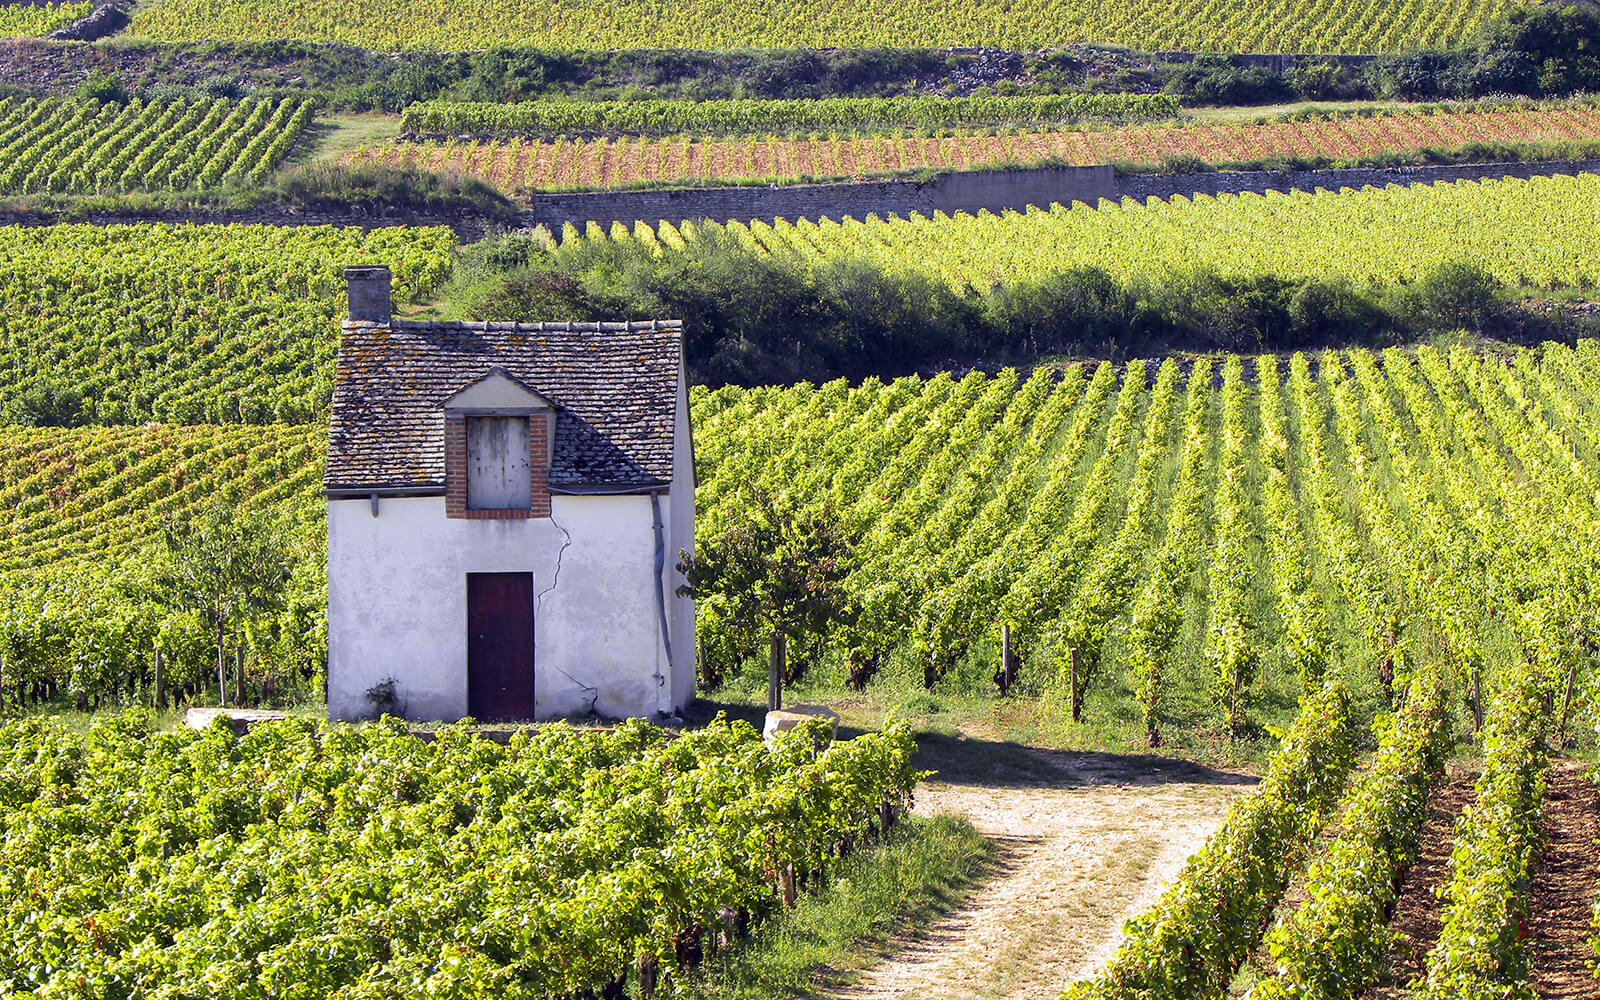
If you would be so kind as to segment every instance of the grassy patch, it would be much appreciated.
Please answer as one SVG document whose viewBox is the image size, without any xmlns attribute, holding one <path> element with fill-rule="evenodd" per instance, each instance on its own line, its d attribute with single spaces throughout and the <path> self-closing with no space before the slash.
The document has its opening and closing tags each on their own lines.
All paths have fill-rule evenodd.
<svg viewBox="0 0 1600 1000">
<path fill-rule="evenodd" d="M 784 703 L 825 703 L 841 715 L 842 735 L 881 728 L 892 718 L 911 723 L 920 743 L 916 766 L 941 772 L 948 781 L 987 767 L 1028 770 L 1031 765 L 1023 747 L 1139 755 L 1148 753 L 1143 722 L 1120 670 L 1106 672 L 1091 689 L 1080 723 L 1072 722 L 1066 698 L 1053 688 L 1053 676 L 1041 664 L 1021 688 L 1004 697 L 969 678 L 951 677 L 928 692 L 910 670 L 898 664 L 879 673 L 864 692 L 851 691 L 825 671 L 785 690 Z M 1250 770 L 1262 763 L 1278 745 L 1265 731 L 1252 738 L 1230 739 L 1208 699 L 1202 666 L 1191 663 L 1170 687 L 1171 702 L 1164 714 L 1162 756 L 1185 759 L 1208 766 Z M 713 693 L 703 693 L 690 717 L 695 723 L 722 711 L 760 726 L 765 709 L 765 685 L 739 675 Z M 1259 720 L 1272 725 L 1286 725 L 1296 711 L 1297 682 L 1276 672 L 1265 677 Z"/>
<path fill-rule="evenodd" d="M 378 113 L 331 115 L 316 120 L 314 130 L 308 129 L 307 137 L 296 151 L 295 162 L 310 161 L 323 161 L 336 162 L 344 156 L 358 149 L 392 141 L 400 134 L 399 116 Z"/>
<path fill-rule="evenodd" d="M 815 997 L 874 962 L 881 954 L 884 944 L 898 931 L 926 926 L 933 918 L 953 908 L 992 862 L 993 848 L 964 820 L 949 815 L 926 819 L 913 817 L 901 824 L 885 843 L 844 862 L 822 892 L 803 897 L 794 909 L 772 919 L 750 941 L 709 960 L 686 986 L 686 996 L 710 1000 L 766 1000 Z"/>
</svg>

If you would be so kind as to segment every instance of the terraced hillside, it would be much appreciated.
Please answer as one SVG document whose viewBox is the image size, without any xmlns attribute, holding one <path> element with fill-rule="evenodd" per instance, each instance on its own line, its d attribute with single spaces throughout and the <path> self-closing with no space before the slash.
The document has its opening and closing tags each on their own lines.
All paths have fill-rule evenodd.
<svg viewBox="0 0 1600 1000">
<path fill-rule="evenodd" d="M 311 120 L 310 102 L 290 99 L 132 101 L 126 104 L 95 100 L 36 100 L 5 98 L 0 105 L 0 194 L 74 193 L 79 194 L 143 190 L 177 191 L 213 188 L 223 184 L 259 185 L 282 161 Z"/>
</svg>

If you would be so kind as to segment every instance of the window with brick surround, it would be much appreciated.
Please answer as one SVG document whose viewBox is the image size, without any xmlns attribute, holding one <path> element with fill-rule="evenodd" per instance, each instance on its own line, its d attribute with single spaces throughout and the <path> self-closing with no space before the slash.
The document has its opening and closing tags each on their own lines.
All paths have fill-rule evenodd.
<svg viewBox="0 0 1600 1000">
<path fill-rule="evenodd" d="M 465 420 L 467 510 L 526 510 L 532 507 L 531 485 L 530 419 L 526 416 L 467 416 Z"/>
<path fill-rule="evenodd" d="M 446 517 L 458 519 L 513 519 L 550 517 L 549 467 L 555 418 L 551 409 L 539 409 L 528 413 L 510 414 L 500 413 L 476 414 L 445 410 Z"/>
<path fill-rule="evenodd" d="M 504 369 L 492 368 L 485 376 L 459 390 L 444 405 L 446 513 L 449 518 L 472 519 L 544 518 L 550 515 L 549 473 L 556 423 L 555 409 L 549 400 L 530 387 L 512 378 Z"/>
</svg>

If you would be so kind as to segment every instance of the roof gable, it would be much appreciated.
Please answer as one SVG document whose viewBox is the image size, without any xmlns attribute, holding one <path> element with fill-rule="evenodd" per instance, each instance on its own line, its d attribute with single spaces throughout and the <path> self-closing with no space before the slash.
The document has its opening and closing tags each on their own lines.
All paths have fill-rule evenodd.
<svg viewBox="0 0 1600 1000">
<path fill-rule="evenodd" d="M 444 408 L 453 410 L 486 409 L 526 410 L 552 408 L 548 399 L 512 376 L 502 367 L 496 366 L 489 369 L 488 373 L 467 385 L 449 397 L 444 404 Z"/>
<path fill-rule="evenodd" d="M 554 490 L 629 490 L 665 486 L 671 482 L 676 409 L 682 362 L 682 325 L 674 320 L 639 323 L 381 323 L 347 321 L 343 327 L 331 409 L 325 488 L 334 493 L 444 492 L 444 409 L 514 407 L 536 408 L 529 400 L 542 400 L 557 412 L 549 486 Z"/>
</svg>

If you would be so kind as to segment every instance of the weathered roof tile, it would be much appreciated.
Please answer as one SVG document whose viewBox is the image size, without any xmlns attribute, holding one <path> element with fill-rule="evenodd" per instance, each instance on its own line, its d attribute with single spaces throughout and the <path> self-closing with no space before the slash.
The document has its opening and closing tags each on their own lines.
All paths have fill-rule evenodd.
<svg viewBox="0 0 1600 1000">
<path fill-rule="evenodd" d="M 676 321 L 616 324 L 411 323 L 400 320 L 389 326 L 357 321 L 344 323 L 332 404 L 325 486 L 330 490 L 444 489 L 443 406 L 446 399 L 499 366 L 559 407 L 550 480 L 551 487 L 639 487 L 670 482 L 677 382 L 682 358 L 682 325 Z"/>
</svg>

